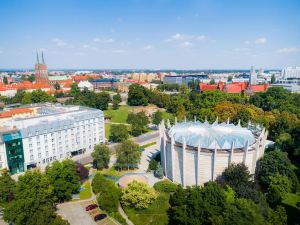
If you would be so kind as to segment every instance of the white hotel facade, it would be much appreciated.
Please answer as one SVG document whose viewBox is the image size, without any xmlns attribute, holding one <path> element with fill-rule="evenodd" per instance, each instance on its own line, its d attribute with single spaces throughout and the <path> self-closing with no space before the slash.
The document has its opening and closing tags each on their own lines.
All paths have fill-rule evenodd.
<svg viewBox="0 0 300 225">
<path fill-rule="evenodd" d="M 79 106 L 65 106 L 50 104 L 44 104 L 33 108 L 35 112 L 35 116 L 26 118 L 12 119 L 5 122 L 5 126 L 9 128 L 7 132 L 0 134 L 0 146 L 3 150 L 1 159 L 6 159 L 2 166 L 8 168 L 13 173 L 23 172 L 28 169 L 36 167 L 44 167 L 56 160 L 60 160 L 80 154 L 91 152 L 96 144 L 105 143 L 104 122 L 104 116 L 102 111 L 95 109 Z M 12 139 L 17 136 L 21 142 L 18 149 L 13 149 L 18 143 L 11 143 Z M 15 158 L 18 161 L 17 166 Z"/>
</svg>

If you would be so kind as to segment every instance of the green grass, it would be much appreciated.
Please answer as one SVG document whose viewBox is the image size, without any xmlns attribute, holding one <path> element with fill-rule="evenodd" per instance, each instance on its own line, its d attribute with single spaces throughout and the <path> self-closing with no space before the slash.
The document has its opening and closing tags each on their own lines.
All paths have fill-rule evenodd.
<svg viewBox="0 0 300 225">
<path fill-rule="evenodd" d="M 128 207 L 124 207 L 124 209 L 130 220 L 136 225 L 164 225 L 168 223 L 168 218 L 167 211 L 169 207 L 169 203 L 168 203 L 170 194 L 166 193 L 160 193 L 159 196 L 154 202 L 148 209 L 137 210 L 133 208 Z"/>
<path fill-rule="evenodd" d="M 105 123 L 105 136 L 108 141 L 110 135 L 111 125 L 110 123 Z"/>
<path fill-rule="evenodd" d="M 300 221 L 300 209 L 296 207 L 297 202 L 300 202 L 300 192 L 296 193 L 288 193 L 286 197 L 282 202 L 286 210 L 288 217 L 288 224 L 295 224 L 295 221 Z"/>
<path fill-rule="evenodd" d="M 84 190 L 80 191 L 80 200 L 83 200 L 91 198 L 92 194 L 91 189 L 91 185 L 89 181 L 85 181 L 87 182 L 84 182 L 82 186 L 84 187 Z"/>
<path fill-rule="evenodd" d="M 124 174 L 130 172 L 126 170 L 120 171 L 116 170 L 114 167 L 110 167 L 112 168 L 104 169 L 98 172 L 101 173 L 103 175 L 116 177 L 120 177 L 124 175 Z"/>
<path fill-rule="evenodd" d="M 143 148 L 146 148 L 151 146 L 156 145 L 157 142 L 151 142 L 149 143 L 148 143 L 139 147 Z"/>
<path fill-rule="evenodd" d="M 112 109 L 112 107 L 109 107 L 109 109 L 104 111 L 105 117 L 110 117 L 111 119 L 110 121 L 113 123 L 126 123 L 126 122 L 128 115 L 128 111 L 133 107 L 129 106 L 125 105 L 126 106 L 120 106 L 119 109 L 115 110 Z"/>
</svg>

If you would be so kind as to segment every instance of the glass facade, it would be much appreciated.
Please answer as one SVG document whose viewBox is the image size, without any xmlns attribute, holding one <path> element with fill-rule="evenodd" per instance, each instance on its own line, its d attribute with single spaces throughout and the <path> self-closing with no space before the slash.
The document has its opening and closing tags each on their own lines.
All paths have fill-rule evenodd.
<svg viewBox="0 0 300 225">
<path fill-rule="evenodd" d="M 9 170 L 11 174 L 15 174 L 20 172 L 24 172 L 24 155 L 22 142 L 22 138 L 20 132 L 16 132 L 14 133 L 4 134 L 3 137 L 5 144 L 7 159 Z"/>
</svg>

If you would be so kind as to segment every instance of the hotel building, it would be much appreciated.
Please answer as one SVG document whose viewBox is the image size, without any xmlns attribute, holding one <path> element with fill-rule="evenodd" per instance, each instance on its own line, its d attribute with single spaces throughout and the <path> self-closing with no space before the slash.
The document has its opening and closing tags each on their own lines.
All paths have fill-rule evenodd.
<svg viewBox="0 0 300 225">
<path fill-rule="evenodd" d="M 64 106 L 57 104 L 41 104 L 37 105 L 25 107 L 33 111 L 26 117 L 11 118 L 2 122 L 0 128 L 0 169 L 7 168 L 13 174 L 25 171 L 31 168 L 39 167 L 43 168 L 55 160 L 60 160 L 80 154 L 91 152 L 96 144 L 104 143 L 105 139 L 104 128 L 104 116 L 102 111 L 95 109 L 79 106 Z"/>
</svg>

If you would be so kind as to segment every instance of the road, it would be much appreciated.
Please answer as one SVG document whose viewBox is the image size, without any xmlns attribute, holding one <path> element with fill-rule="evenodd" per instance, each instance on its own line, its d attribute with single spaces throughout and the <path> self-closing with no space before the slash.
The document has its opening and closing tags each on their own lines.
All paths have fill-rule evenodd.
<svg viewBox="0 0 300 225">
<path fill-rule="evenodd" d="M 159 131 L 154 131 L 147 133 L 131 139 L 136 143 L 140 145 L 146 144 L 147 143 L 156 141 L 158 144 L 159 135 Z M 86 154 L 74 156 L 72 159 L 75 161 L 80 163 L 83 164 L 91 163 L 93 160 L 91 153 L 86 153 Z M 109 144 L 108 146 L 113 154 L 115 151 L 115 149 L 118 144 L 119 143 L 112 143 L 114 144 Z"/>
</svg>

